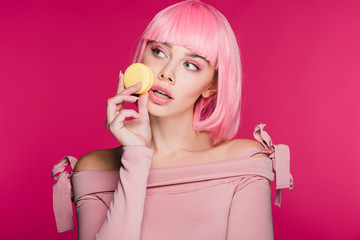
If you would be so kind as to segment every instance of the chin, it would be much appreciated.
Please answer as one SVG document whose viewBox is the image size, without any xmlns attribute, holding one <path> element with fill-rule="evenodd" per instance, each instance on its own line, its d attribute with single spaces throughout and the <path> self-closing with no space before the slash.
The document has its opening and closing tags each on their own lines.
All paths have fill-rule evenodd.
<svg viewBox="0 0 360 240">
<path fill-rule="evenodd" d="M 148 108 L 148 112 L 150 116 L 159 117 L 164 117 L 169 116 L 170 113 L 169 108 L 166 107 L 162 105 L 158 105 L 154 103 L 150 102 L 149 103 Z"/>
</svg>

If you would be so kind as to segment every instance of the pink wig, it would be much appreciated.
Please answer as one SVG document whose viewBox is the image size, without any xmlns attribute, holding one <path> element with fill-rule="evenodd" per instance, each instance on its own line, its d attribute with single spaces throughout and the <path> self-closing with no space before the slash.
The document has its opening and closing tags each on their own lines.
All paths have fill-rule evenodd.
<svg viewBox="0 0 360 240">
<path fill-rule="evenodd" d="M 197 0 L 188 0 L 173 5 L 159 12 L 150 23 L 144 32 L 137 47 L 134 58 L 134 62 L 141 62 L 144 51 L 149 41 L 167 42 L 176 45 L 182 46 L 195 53 L 202 56 L 212 64 L 216 64 L 217 84 L 217 92 L 208 98 L 204 98 L 200 97 L 196 103 L 194 111 L 193 129 L 199 131 L 207 131 L 212 137 L 214 144 L 231 139 L 237 132 L 240 123 L 241 91 L 241 66 L 239 49 L 236 38 L 232 29 L 225 17 L 213 7 Z"/>
</svg>

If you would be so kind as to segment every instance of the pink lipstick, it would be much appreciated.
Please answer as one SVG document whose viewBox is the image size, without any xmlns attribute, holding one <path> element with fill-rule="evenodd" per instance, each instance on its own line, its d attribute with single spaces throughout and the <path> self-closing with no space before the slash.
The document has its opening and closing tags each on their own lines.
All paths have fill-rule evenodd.
<svg viewBox="0 0 360 240">
<path fill-rule="evenodd" d="M 169 90 L 163 87 L 158 85 L 154 85 L 149 92 L 149 97 L 154 103 L 162 105 L 170 103 L 173 99 L 173 98 Z"/>
</svg>

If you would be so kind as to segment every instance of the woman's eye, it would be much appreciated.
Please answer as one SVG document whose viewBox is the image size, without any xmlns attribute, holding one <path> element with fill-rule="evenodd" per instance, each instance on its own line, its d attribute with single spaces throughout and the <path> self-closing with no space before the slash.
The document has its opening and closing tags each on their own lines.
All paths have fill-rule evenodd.
<svg viewBox="0 0 360 240">
<path fill-rule="evenodd" d="M 153 48 L 152 51 L 154 55 L 160 57 L 164 57 L 165 56 L 164 51 L 163 53 L 160 49 L 156 48 Z"/>
<path fill-rule="evenodd" d="M 185 62 L 185 67 L 190 70 L 195 71 L 199 71 L 197 70 L 201 69 L 194 64 L 187 62 L 186 64 Z"/>
</svg>

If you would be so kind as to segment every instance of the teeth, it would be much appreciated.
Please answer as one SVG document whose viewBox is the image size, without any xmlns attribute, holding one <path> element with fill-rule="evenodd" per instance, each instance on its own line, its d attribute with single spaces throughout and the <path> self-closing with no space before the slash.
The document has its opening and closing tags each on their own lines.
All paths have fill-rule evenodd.
<svg viewBox="0 0 360 240">
<path fill-rule="evenodd" d="M 164 92 L 159 90 L 155 90 L 154 93 L 155 95 L 160 97 L 170 99 L 170 97 L 164 93 Z"/>
</svg>

